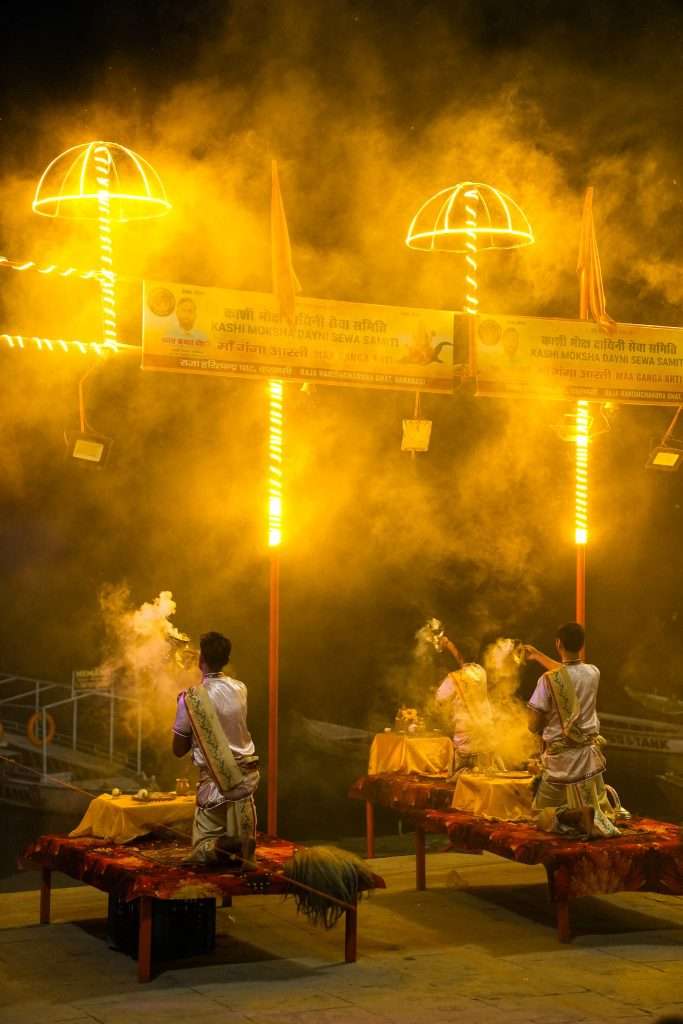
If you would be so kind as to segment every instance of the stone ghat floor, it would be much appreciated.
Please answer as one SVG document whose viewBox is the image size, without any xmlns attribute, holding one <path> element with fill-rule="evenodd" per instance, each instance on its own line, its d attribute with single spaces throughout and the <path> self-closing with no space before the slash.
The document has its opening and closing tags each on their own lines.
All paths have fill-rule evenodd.
<svg viewBox="0 0 683 1024">
<path fill-rule="evenodd" d="M 93 1024 L 149 1024 L 191 1021 L 195 1024 L 448 1024 L 609 1022 L 643 1024 L 667 1013 L 683 1015 L 683 900 L 654 894 L 627 894 L 583 900 L 574 905 L 572 917 L 577 936 L 570 947 L 558 944 L 543 869 L 512 864 L 489 854 L 478 857 L 447 853 L 428 856 L 428 892 L 414 892 L 414 860 L 407 856 L 380 858 L 372 864 L 389 886 L 363 902 L 359 916 L 359 962 L 343 964 L 343 926 L 329 932 L 310 926 L 290 901 L 259 896 L 237 899 L 233 907 L 217 911 L 218 943 L 214 957 L 161 964 L 153 982 L 139 986 L 133 960 L 108 948 L 105 935 L 106 895 L 81 885 L 53 891 L 53 925 L 38 926 L 38 891 L 0 894 L 0 1024 Z"/>
</svg>

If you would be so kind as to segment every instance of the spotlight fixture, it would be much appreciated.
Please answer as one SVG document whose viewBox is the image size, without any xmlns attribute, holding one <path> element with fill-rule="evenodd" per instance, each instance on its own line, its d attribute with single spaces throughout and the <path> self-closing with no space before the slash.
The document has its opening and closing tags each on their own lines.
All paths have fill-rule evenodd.
<svg viewBox="0 0 683 1024">
<path fill-rule="evenodd" d="M 86 431 L 65 431 L 65 438 L 68 456 L 76 461 L 81 465 L 88 465 L 99 468 L 106 464 L 113 441 L 105 436 Z"/>
<path fill-rule="evenodd" d="M 677 471 L 680 467 L 683 460 L 683 441 L 672 436 L 683 406 L 679 406 L 670 425 L 665 432 L 659 443 L 653 446 L 646 461 L 645 468 L 662 470 L 669 472 Z"/>
<path fill-rule="evenodd" d="M 653 447 L 648 457 L 646 464 L 646 468 L 657 469 L 671 472 L 678 470 L 683 459 L 683 443 L 675 442 L 674 444 L 658 445 Z"/>
</svg>

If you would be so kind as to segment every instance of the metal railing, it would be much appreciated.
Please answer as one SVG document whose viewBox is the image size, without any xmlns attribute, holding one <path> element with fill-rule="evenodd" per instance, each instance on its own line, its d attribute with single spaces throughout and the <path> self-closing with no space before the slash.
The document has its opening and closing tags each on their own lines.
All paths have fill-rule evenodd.
<svg viewBox="0 0 683 1024">
<path fill-rule="evenodd" d="M 56 741 L 77 751 L 99 757 L 107 757 L 110 763 L 118 763 L 135 769 L 137 773 L 141 773 L 142 729 L 141 703 L 137 698 L 118 695 L 111 690 L 74 692 L 73 686 L 6 673 L 0 673 L 0 687 L 9 684 L 30 684 L 30 688 L 16 694 L 0 698 L 0 706 L 29 709 L 40 715 L 42 760 L 43 775 L 47 775 L 48 746 L 47 735 L 48 715 L 53 709 L 72 705 L 72 729 L 70 735 L 61 732 L 53 734 L 50 742 Z M 104 746 L 78 736 L 78 711 L 81 701 L 92 698 L 103 699 L 109 701 L 109 744 Z M 137 712 L 136 754 L 116 757 L 114 751 L 116 708 L 122 704 L 133 705 Z M 67 690 L 71 696 L 59 700 L 43 703 L 46 693 L 57 689 Z M 3 714 L 2 721 L 8 727 L 14 727 L 19 732 L 26 728 L 25 724 L 6 718 Z"/>
</svg>

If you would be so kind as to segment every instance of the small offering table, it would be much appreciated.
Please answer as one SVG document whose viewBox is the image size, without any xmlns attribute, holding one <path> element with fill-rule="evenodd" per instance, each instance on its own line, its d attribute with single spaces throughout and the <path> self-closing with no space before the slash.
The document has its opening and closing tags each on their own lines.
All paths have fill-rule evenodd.
<svg viewBox="0 0 683 1024">
<path fill-rule="evenodd" d="M 50 923 L 51 872 L 57 870 L 108 893 L 119 900 L 139 900 L 138 949 L 138 977 L 141 982 L 150 980 L 152 972 L 153 907 L 156 900 L 189 901 L 219 899 L 224 907 L 231 904 L 233 896 L 264 895 L 288 895 L 295 891 L 284 871 L 284 865 L 296 851 L 295 845 L 285 840 L 259 835 L 255 857 L 256 869 L 234 872 L 182 864 L 190 852 L 190 847 L 181 841 L 148 838 L 135 844 L 119 845 L 99 839 L 44 835 L 30 845 L 22 856 L 23 866 L 41 868 L 42 884 L 40 896 L 40 924 Z M 357 906 L 349 904 L 345 908 L 345 961 L 355 962 L 357 955 Z M 374 887 L 383 889 L 385 884 L 381 876 L 373 875 Z"/>
<path fill-rule="evenodd" d="M 532 804 L 534 778 L 530 773 L 519 771 L 503 771 L 490 773 L 463 771 L 458 774 L 451 809 L 465 811 L 475 815 L 509 821 L 533 820 Z"/>
<path fill-rule="evenodd" d="M 450 738 L 442 735 L 414 735 L 392 732 L 375 734 L 371 747 L 369 757 L 368 774 L 375 775 L 389 772 L 414 773 L 428 777 L 447 778 L 453 771 L 453 745 Z"/>
<path fill-rule="evenodd" d="M 194 794 L 180 796 L 174 795 L 169 799 L 165 793 L 162 799 L 139 800 L 129 795 L 112 796 L 108 794 L 102 794 L 91 801 L 80 823 L 70 834 L 71 838 L 91 837 L 110 840 L 115 843 L 125 843 L 165 826 L 176 828 L 183 825 L 189 827 L 193 819 L 196 801 Z"/>
<path fill-rule="evenodd" d="M 422 792 L 427 794 L 430 780 L 442 780 L 449 794 L 449 801 L 443 806 L 451 806 L 453 785 L 446 782 L 453 770 L 454 758 L 453 744 L 450 738 L 442 735 L 412 735 L 388 731 L 375 735 L 370 749 L 368 769 L 368 775 L 372 777 L 398 777 L 423 782 Z M 367 858 L 375 857 L 375 823 L 373 801 L 367 800 L 366 807 Z"/>
</svg>

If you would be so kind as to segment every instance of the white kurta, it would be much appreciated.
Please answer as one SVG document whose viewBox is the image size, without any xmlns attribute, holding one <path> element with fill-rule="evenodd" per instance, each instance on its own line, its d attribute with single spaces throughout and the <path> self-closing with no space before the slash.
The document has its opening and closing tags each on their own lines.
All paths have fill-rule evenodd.
<svg viewBox="0 0 683 1024">
<path fill-rule="evenodd" d="M 480 692 L 486 685 L 486 672 L 481 665 L 474 663 L 467 663 L 456 672 L 450 674 L 442 681 L 435 695 L 437 702 L 442 703 L 450 700 L 453 726 L 453 743 L 457 753 L 466 754 L 477 752 L 472 743 L 473 736 L 490 729 L 492 722 L 491 710 L 487 700 L 478 704 L 479 716 L 476 720 L 473 719 L 469 708 L 462 697 L 453 676 L 457 676 L 465 688 L 469 685 L 477 688 Z"/>
<path fill-rule="evenodd" d="M 548 781 L 563 784 L 573 783 L 588 779 L 603 771 L 606 764 L 604 756 L 595 744 L 588 744 L 555 754 L 543 753 L 544 774 Z M 564 665 L 568 672 L 575 690 L 580 709 L 576 725 L 586 737 L 599 734 L 600 724 L 596 707 L 600 676 L 597 666 L 581 663 Z M 528 703 L 530 707 L 544 714 L 545 724 L 542 736 L 546 746 L 564 738 L 561 720 L 551 693 L 546 673 L 540 678 Z"/>
<path fill-rule="evenodd" d="M 243 682 L 220 673 L 214 673 L 204 677 L 202 684 L 205 688 L 214 706 L 220 723 L 233 753 L 239 764 L 240 758 L 254 756 L 255 748 L 247 724 L 247 688 Z M 200 769 L 200 781 L 197 794 L 197 801 L 200 806 L 212 806 L 221 802 L 224 797 L 209 774 L 205 757 L 193 734 L 184 698 L 181 694 L 178 704 L 173 732 L 181 736 L 192 737 L 192 761 Z"/>
</svg>

